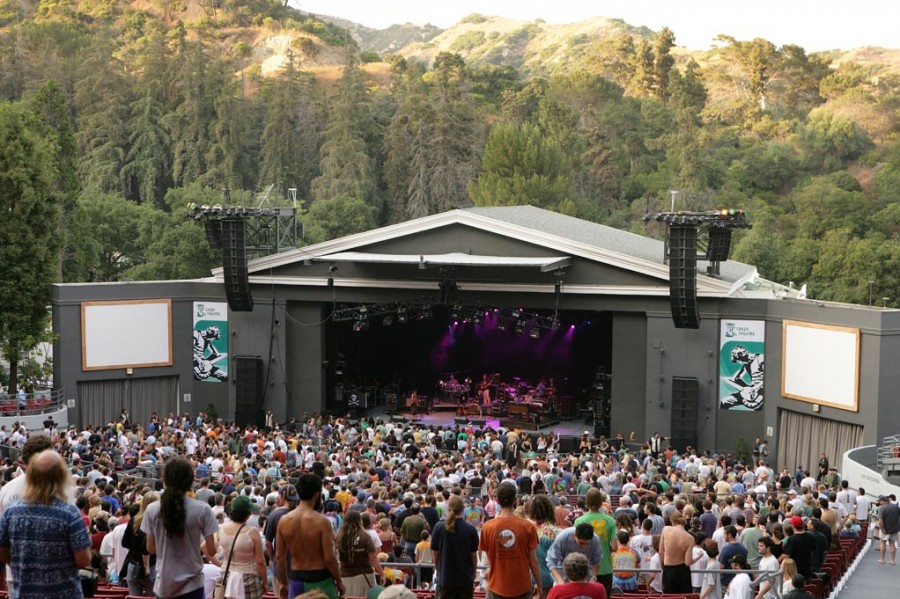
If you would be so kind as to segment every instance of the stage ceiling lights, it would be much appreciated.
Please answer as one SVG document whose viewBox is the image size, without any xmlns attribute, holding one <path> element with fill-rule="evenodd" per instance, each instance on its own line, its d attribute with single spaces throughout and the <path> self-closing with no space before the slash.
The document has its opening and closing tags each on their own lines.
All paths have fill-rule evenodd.
<svg viewBox="0 0 900 599">
<path fill-rule="evenodd" d="M 541 330 L 537 327 L 532 327 L 532 328 L 529 333 L 529 337 L 532 339 L 540 339 L 541 335 Z"/>
<path fill-rule="evenodd" d="M 524 320 L 518 320 L 516 323 L 515 328 L 515 332 L 518 336 L 524 334 L 526 323 Z"/>
<path fill-rule="evenodd" d="M 369 327 L 367 320 L 361 320 L 354 321 L 353 330 L 355 332 L 360 332 L 367 331 Z"/>
<path fill-rule="evenodd" d="M 405 307 L 402 306 L 397 309 L 397 321 L 402 324 L 405 324 L 407 321 L 407 315 Z"/>
</svg>

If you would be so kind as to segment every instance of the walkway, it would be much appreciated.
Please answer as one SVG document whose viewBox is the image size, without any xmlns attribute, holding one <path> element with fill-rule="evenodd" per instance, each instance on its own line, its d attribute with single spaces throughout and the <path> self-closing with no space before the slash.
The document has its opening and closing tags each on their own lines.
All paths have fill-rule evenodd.
<svg viewBox="0 0 900 599">
<path fill-rule="evenodd" d="M 883 565 L 878 563 L 879 555 L 879 542 L 873 540 L 861 554 L 855 570 L 851 573 L 842 589 L 833 595 L 832 599 L 896 599 L 898 595 L 897 585 L 900 584 L 900 566 Z"/>
</svg>

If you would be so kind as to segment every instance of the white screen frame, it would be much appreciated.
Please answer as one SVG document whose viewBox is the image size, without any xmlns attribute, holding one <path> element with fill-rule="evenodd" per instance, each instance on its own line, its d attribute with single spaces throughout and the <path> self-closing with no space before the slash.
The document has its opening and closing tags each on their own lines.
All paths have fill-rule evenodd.
<svg viewBox="0 0 900 599">
<path fill-rule="evenodd" d="M 82 361 L 82 371 L 108 370 L 122 368 L 139 368 L 173 366 L 172 319 L 172 299 L 145 299 L 139 300 L 97 301 L 81 302 Z"/>
<path fill-rule="evenodd" d="M 786 320 L 783 323 L 782 356 L 782 395 L 791 399 L 858 412 L 859 394 L 860 330 L 856 328 Z"/>
</svg>

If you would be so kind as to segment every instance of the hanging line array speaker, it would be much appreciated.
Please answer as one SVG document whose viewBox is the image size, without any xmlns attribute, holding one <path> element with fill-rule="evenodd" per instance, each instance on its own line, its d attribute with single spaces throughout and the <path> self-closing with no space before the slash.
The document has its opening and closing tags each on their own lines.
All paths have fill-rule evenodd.
<svg viewBox="0 0 900 599">
<path fill-rule="evenodd" d="M 697 300 L 697 227 L 693 225 L 670 225 L 668 230 L 669 238 L 670 299 L 672 316 L 675 327 L 695 329 L 699 328 L 700 319 L 699 306 Z"/>
<path fill-rule="evenodd" d="M 253 301 L 248 276 L 245 223 L 244 219 L 226 219 L 221 221 L 221 238 L 223 254 L 223 266 L 226 296 L 231 311 L 253 311 Z"/>
</svg>

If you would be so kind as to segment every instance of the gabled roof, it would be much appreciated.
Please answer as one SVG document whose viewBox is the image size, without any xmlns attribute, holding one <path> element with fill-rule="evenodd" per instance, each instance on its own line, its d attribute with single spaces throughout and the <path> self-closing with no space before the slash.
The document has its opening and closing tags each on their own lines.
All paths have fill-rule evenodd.
<svg viewBox="0 0 900 599">
<path fill-rule="evenodd" d="M 250 275 L 264 276 L 273 269 L 300 262 L 320 261 L 334 255 L 345 255 L 349 252 L 365 252 L 365 246 L 454 225 L 462 225 L 518 240 L 524 240 L 548 249 L 548 257 L 570 256 L 582 258 L 668 282 L 670 269 L 664 262 L 664 243 L 654 239 L 531 206 L 469 208 L 450 211 L 384 227 L 252 260 L 247 267 Z M 721 264 L 721 277 L 714 278 L 698 272 L 698 294 L 710 297 L 723 297 L 731 295 L 757 276 L 755 266 L 729 261 Z M 222 278 L 222 268 L 212 271 L 216 278 Z"/>
</svg>

